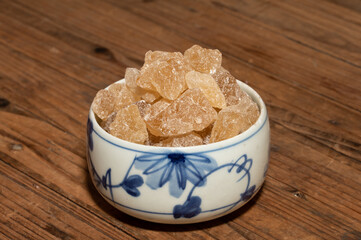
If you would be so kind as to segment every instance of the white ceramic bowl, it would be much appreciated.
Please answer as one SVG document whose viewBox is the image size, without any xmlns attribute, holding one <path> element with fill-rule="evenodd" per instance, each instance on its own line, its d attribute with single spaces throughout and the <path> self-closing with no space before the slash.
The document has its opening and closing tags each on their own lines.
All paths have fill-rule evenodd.
<svg viewBox="0 0 361 240">
<path fill-rule="evenodd" d="M 88 166 L 93 183 L 101 195 L 116 208 L 128 214 L 138 218 L 154 222 L 173 224 L 195 223 L 210 220 L 222 216 L 238 209 L 255 195 L 263 183 L 268 166 L 269 157 L 270 135 L 269 124 L 266 107 L 260 96 L 251 88 L 238 80 L 240 87 L 250 95 L 258 105 L 260 109 L 260 117 L 248 130 L 237 136 L 223 141 L 206 145 L 187 147 L 158 147 L 141 145 L 122 140 L 109 134 L 100 127 L 92 110 L 90 110 L 87 126 L 87 146 Z"/>
</svg>

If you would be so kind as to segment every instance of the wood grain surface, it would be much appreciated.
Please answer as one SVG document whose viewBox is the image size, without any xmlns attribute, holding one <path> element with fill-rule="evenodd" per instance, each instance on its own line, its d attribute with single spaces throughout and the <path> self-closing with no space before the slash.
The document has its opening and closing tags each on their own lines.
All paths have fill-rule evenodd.
<svg viewBox="0 0 361 240">
<path fill-rule="evenodd" d="M 0 0 L 0 239 L 317 239 L 331 239 L 352 240 L 361 239 L 361 0 L 200 0 L 196 1 L 128 0 Z M 223 65 L 237 78 L 245 82 L 259 92 L 268 107 L 271 127 L 271 152 L 269 169 L 264 186 L 253 200 L 236 212 L 216 220 L 192 225 L 161 225 L 138 220 L 114 209 L 97 193 L 90 180 L 85 157 L 85 137 L 87 114 L 93 98 L 98 90 L 123 77 L 126 67 L 140 67 L 147 50 L 183 51 L 194 44 L 219 49 L 223 54 Z"/>
</svg>

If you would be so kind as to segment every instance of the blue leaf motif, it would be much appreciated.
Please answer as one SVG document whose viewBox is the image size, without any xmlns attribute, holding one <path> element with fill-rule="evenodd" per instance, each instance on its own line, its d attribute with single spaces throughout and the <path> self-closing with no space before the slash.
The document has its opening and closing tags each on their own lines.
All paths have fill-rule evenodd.
<svg viewBox="0 0 361 240">
<path fill-rule="evenodd" d="M 192 196 L 182 205 L 176 205 L 173 210 L 173 214 L 174 218 L 180 218 L 182 217 L 187 218 L 191 218 L 197 216 L 201 211 L 201 210 L 200 206 L 202 201 L 200 197 L 196 196 Z"/>
<path fill-rule="evenodd" d="M 124 178 L 121 182 L 117 184 L 113 184 L 112 181 L 111 168 L 108 169 L 104 175 L 100 175 L 95 169 L 89 151 L 87 152 L 93 174 L 94 180 L 97 185 L 97 186 L 101 184 L 101 186 L 106 190 L 110 189 L 109 190 L 111 197 L 112 201 L 113 199 L 113 189 L 119 188 L 123 188 L 128 194 L 134 197 L 136 197 L 140 196 L 140 191 L 137 189 L 144 184 L 144 181 L 142 177 L 138 175 L 133 175 L 129 176 L 129 172 L 132 167 L 130 167 Z"/>
<path fill-rule="evenodd" d="M 89 147 L 92 152 L 93 150 L 93 140 L 92 135 L 93 129 L 93 125 L 89 118 L 88 117 L 87 126 L 87 137 L 88 147 Z"/>
<path fill-rule="evenodd" d="M 123 184 L 127 186 L 132 188 L 137 187 L 141 187 L 144 182 L 142 178 L 138 175 L 132 175 L 130 176 L 125 180 Z"/>
<path fill-rule="evenodd" d="M 101 183 L 105 190 L 107 190 L 107 187 L 110 186 L 111 186 L 111 169 L 109 169 L 105 172 L 107 173 L 101 177 Z"/>
<path fill-rule="evenodd" d="M 124 181 L 122 185 L 123 189 L 129 194 L 132 196 L 136 197 L 140 195 L 140 191 L 137 188 L 143 185 L 144 181 L 143 182 L 143 178 L 138 175 L 133 175 L 131 176 L 130 176 L 126 179 Z"/>
<path fill-rule="evenodd" d="M 102 185 L 106 191 L 107 189 L 107 179 L 106 175 L 104 176 L 102 176 L 102 180 L 101 181 Z"/>
</svg>

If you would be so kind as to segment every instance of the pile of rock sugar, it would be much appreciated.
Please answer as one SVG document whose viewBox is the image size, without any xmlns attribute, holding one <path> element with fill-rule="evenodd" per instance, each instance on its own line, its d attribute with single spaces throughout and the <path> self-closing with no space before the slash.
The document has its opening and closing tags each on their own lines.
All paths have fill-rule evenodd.
<svg viewBox="0 0 361 240">
<path fill-rule="evenodd" d="M 233 137 L 243 132 L 256 122 L 259 116 L 259 108 L 249 95 L 242 90 L 233 76 L 221 66 L 223 56 L 219 50 L 208 49 L 195 45 L 188 49 L 183 54 L 179 52 L 149 51 L 145 54 L 144 64 L 140 70 L 133 68 L 127 68 L 125 74 L 125 82 L 112 84 L 106 89 L 100 90 L 96 95 L 92 104 L 92 109 L 96 116 L 98 122 L 103 129 L 114 136 L 124 140 L 140 144 L 164 147 L 183 147 L 199 145 L 217 142 Z"/>
</svg>

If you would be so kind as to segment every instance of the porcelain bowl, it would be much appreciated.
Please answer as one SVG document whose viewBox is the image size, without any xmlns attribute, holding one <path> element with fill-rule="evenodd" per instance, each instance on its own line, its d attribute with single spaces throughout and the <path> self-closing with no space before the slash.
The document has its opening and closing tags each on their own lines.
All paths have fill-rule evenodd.
<svg viewBox="0 0 361 240">
<path fill-rule="evenodd" d="M 270 134 L 268 117 L 266 107 L 262 99 L 252 88 L 238 80 L 240 87 L 250 95 L 258 105 L 260 109 L 260 117 L 248 130 L 232 138 L 219 142 L 206 145 L 187 147 L 160 147 L 140 145 L 119 139 L 109 134 L 100 127 L 92 110 L 90 110 L 87 126 L 87 161 L 92 181 L 102 197 L 115 207 L 123 212 L 140 219 L 154 222 L 172 224 L 180 224 L 201 222 L 217 218 L 234 211 L 241 207 L 257 193 L 264 181 L 268 166 L 269 158 Z"/>
</svg>

